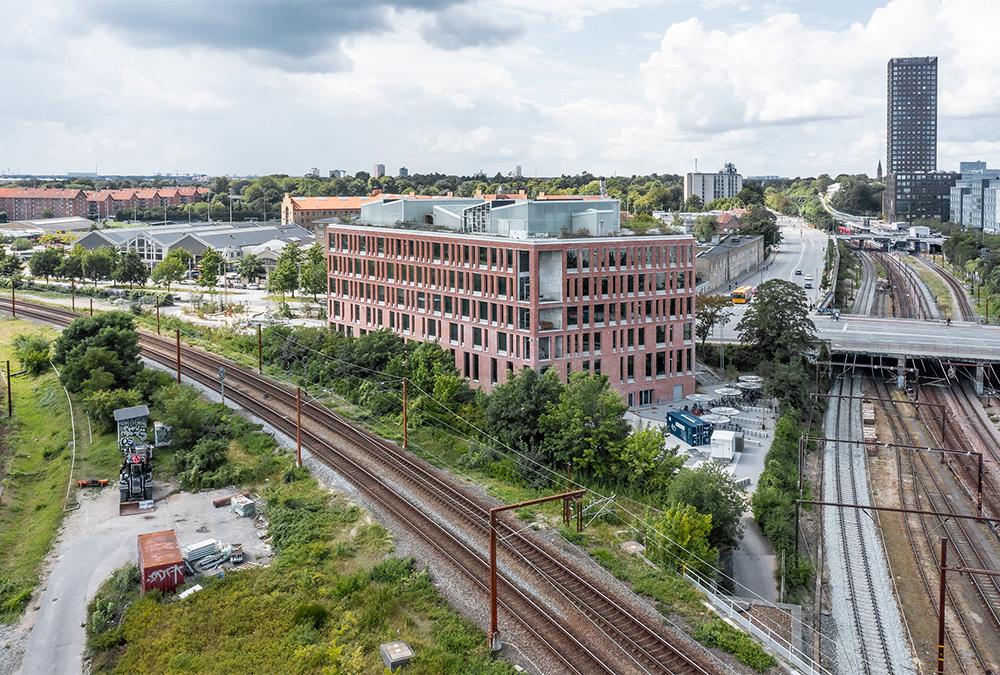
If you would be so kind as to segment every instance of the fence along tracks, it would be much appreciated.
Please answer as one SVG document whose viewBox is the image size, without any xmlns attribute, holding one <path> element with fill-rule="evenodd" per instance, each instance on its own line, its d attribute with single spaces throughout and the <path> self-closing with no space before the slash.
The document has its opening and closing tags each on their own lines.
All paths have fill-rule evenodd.
<svg viewBox="0 0 1000 675">
<path fill-rule="evenodd" d="M 651 626 L 648 619 L 603 588 L 598 581 L 533 540 L 520 525 L 501 519 L 500 533 L 507 556 L 501 556 L 500 595 L 506 614 L 549 650 L 568 672 L 718 673 L 705 654 L 662 626 Z M 466 493 L 425 463 L 384 440 L 349 423 L 325 407 L 307 400 L 302 404 L 304 445 L 455 565 L 477 587 L 486 590 L 487 565 L 484 553 L 489 501 Z M 228 360 L 182 345 L 182 373 L 207 386 L 216 387 L 218 366 L 226 365 L 228 395 L 232 400 L 286 434 L 294 436 L 294 391 Z M 175 365 L 174 341 L 143 332 L 140 341 L 145 356 L 169 366 Z M 80 315 L 68 311 L 19 302 L 18 313 L 63 326 Z M 523 591 L 515 581 L 528 574 L 536 587 L 536 593 Z M 420 506 L 433 501 L 447 527 Z M 543 599 L 537 588 L 550 590 Z M 477 541 L 468 542 L 470 530 Z M 359 451 L 351 453 L 343 442 Z"/>
</svg>

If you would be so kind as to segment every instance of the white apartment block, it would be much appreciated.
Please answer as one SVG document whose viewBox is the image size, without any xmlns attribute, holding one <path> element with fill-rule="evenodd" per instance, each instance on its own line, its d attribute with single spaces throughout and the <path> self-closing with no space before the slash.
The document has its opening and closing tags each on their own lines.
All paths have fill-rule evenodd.
<svg viewBox="0 0 1000 675">
<path fill-rule="evenodd" d="M 715 199 L 732 197 L 739 193 L 743 186 L 743 176 L 737 172 L 735 166 L 731 163 L 727 163 L 718 173 L 687 173 L 684 180 L 684 198 L 685 202 L 691 195 L 697 195 L 705 205 Z"/>
</svg>

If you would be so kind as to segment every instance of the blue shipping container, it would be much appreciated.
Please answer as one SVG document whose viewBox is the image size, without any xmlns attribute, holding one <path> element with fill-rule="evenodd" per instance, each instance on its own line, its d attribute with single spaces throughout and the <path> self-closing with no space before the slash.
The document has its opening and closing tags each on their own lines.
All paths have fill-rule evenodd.
<svg viewBox="0 0 1000 675">
<path fill-rule="evenodd" d="M 669 411 L 666 418 L 667 427 L 671 434 L 679 438 L 689 445 L 694 446 L 706 445 L 710 443 L 713 428 L 711 424 L 687 411 Z"/>
</svg>

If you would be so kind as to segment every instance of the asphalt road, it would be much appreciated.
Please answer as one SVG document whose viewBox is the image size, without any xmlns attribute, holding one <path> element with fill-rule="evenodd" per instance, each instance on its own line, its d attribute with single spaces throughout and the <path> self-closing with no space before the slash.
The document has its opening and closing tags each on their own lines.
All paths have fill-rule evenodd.
<svg viewBox="0 0 1000 675">
<path fill-rule="evenodd" d="M 826 233 L 807 226 L 801 218 L 779 216 L 778 220 L 783 237 L 777 251 L 773 252 L 766 269 L 742 277 L 734 286 L 743 285 L 757 286 L 767 280 L 780 279 L 793 282 L 801 286 L 805 285 L 805 276 L 811 275 L 813 288 L 804 290 L 811 305 L 820 298 L 819 284 L 822 276 L 828 237 Z M 735 339 L 735 327 L 747 309 L 748 305 L 733 305 L 733 315 L 725 326 L 717 329 L 711 340 L 721 339 L 728 341 Z M 801 270 L 803 275 L 795 275 L 796 270 Z"/>
<path fill-rule="evenodd" d="M 949 326 L 942 320 L 891 319 L 868 317 L 841 317 L 840 321 L 834 321 L 830 316 L 813 316 L 819 338 L 832 342 L 837 350 L 930 356 L 964 356 L 968 358 L 1000 360 L 1000 326 L 961 322 L 954 322 Z"/>
<path fill-rule="evenodd" d="M 775 581 L 775 573 L 777 569 L 777 558 L 773 547 L 765 537 L 753 517 L 749 514 L 740 519 L 745 531 L 738 547 L 732 552 L 733 576 L 740 587 L 735 589 L 735 595 L 745 597 L 753 597 L 771 602 L 779 602 L 779 596 Z"/>
<path fill-rule="evenodd" d="M 195 494 L 180 492 L 158 501 L 155 512 L 137 515 L 118 516 L 118 489 L 108 488 L 96 494 L 81 494 L 81 507 L 67 516 L 53 552 L 46 561 L 51 571 L 43 582 L 43 590 L 30 609 L 31 632 L 20 671 L 21 675 L 69 675 L 83 672 L 82 656 L 85 644 L 86 606 L 103 582 L 113 571 L 127 563 L 137 561 L 137 534 L 175 528 L 180 546 L 208 538 L 244 543 L 249 559 L 260 559 L 265 552 L 256 536 L 253 518 L 239 518 L 228 508 L 213 508 L 212 499 L 233 494 L 230 490 L 213 490 Z"/>
</svg>

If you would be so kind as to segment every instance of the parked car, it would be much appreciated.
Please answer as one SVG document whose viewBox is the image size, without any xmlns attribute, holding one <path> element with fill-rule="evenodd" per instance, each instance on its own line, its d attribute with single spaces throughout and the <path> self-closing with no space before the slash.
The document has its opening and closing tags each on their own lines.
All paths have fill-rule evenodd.
<svg viewBox="0 0 1000 675">
<path fill-rule="evenodd" d="M 796 269 L 795 271 L 795 275 L 802 275 L 802 270 L 800 269 Z"/>
</svg>

